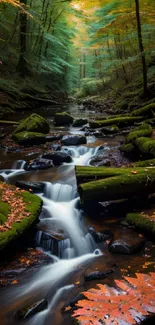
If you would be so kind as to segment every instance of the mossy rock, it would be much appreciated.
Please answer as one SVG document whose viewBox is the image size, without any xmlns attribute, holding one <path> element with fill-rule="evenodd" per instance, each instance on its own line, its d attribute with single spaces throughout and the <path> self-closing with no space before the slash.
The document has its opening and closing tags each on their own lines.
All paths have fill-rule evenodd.
<svg viewBox="0 0 155 325">
<path fill-rule="evenodd" d="M 1 231 L 0 234 L 0 250 L 2 250 L 12 243 L 13 242 L 19 237 L 34 223 L 38 216 L 41 210 L 42 205 L 42 201 L 40 197 L 39 197 L 34 194 L 27 192 L 20 191 L 19 194 L 23 200 L 24 203 L 26 204 L 25 211 L 29 213 L 30 214 L 19 221 L 21 222 L 16 222 L 12 223 L 11 228 L 6 231 Z M 3 214 L 3 213 L 0 213 L 0 222 L 3 223 L 7 220 L 3 219 L 8 217 Z M 11 185 L 8 185 L 15 191 L 16 191 L 16 187 Z M 4 203 L 0 201 L 0 206 Z"/>
<path fill-rule="evenodd" d="M 88 120 L 87 119 L 79 118 L 80 119 L 75 119 L 73 125 L 73 127 L 79 127 L 84 125 L 88 123 Z"/>
<path fill-rule="evenodd" d="M 149 216 L 144 214 L 136 213 L 130 213 L 126 215 L 126 220 L 129 224 L 133 225 L 140 230 L 142 231 L 140 232 L 148 233 L 154 236 L 155 234 L 155 225 L 154 220 L 151 220 L 151 216 L 149 219 Z"/>
<path fill-rule="evenodd" d="M 143 123 L 138 129 L 132 132 L 127 136 L 126 141 L 128 143 L 132 143 L 134 144 L 136 139 L 140 138 L 141 137 L 151 137 L 152 133 L 152 127 L 150 125 L 146 124 L 143 125 Z"/>
<path fill-rule="evenodd" d="M 139 161 L 132 164 L 130 165 L 133 167 L 154 167 L 155 165 L 155 159 L 148 159 L 150 160 Z"/>
<path fill-rule="evenodd" d="M 60 126 L 69 125 L 73 123 L 74 119 L 70 114 L 66 112 L 61 112 L 63 113 L 56 113 L 54 119 L 54 123 L 56 126 Z"/>
<path fill-rule="evenodd" d="M 108 127 L 103 127 L 101 131 L 105 134 L 114 134 L 119 132 L 119 129 L 117 125 L 113 125 Z"/>
<path fill-rule="evenodd" d="M 31 145 L 44 144 L 46 142 L 46 138 L 44 134 L 35 132 L 31 132 L 23 131 L 24 132 L 17 133 L 13 133 L 12 137 L 15 141 L 21 145 Z"/>
<path fill-rule="evenodd" d="M 126 157 L 131 158 L 134 156 L 135 156 L 136 152 L 135 146 L 131 143 L 127 143 L 129 144 L 121 145 L 123 146 L 119 147 L 119 149 Z"/>
<path fill-rule="evenodd" d="M 135 145 L 142 155 L 143 155 L 148 158 L 155 157 L 155 140 L 145 137 L 141 137 L 137 139 L 136 138 Z"/>
<path fill-rule="evenodd" d="M 15 129 L 14 134 L 16 133 L 20 133 L 24 131 L 30 132 L 34 132 L 46 134 L 50 131 L 50 128 L 48 123 L 46 119 L 45 119 L 39 115 L 35 113 L 25 119 L 21 121 L 21 122 L 17 128 Z"/>
<path fill-rule="evenodd" d="M 6 202 L 0 202 L 0 213 L 4 215 L 5 216 L 7 216 L 10 212 L 10 207 L 8 203 Z"/>
<path fill-rule="evenodd" d="M 147 105 L 141 108 L 137 109 L 132 112 L 132 116 L 143 116 L 148 117 L 152 118 L 150 117 L 155 117 L 155 103 L 154 103 Z"/>
<path fill-rule="evenodd" d="M 125 117 L 118 117 L 101 120 L 91 121 L 89 123 L 91 128 L 100 128 L 100 127 L 116 125 L 121 128 L 126 127 L 132 125 L 137 122 L 141 122 L 143 119 L 144 118 L 139 116 L 137 117 L 123 116 Z"/>
</svg>

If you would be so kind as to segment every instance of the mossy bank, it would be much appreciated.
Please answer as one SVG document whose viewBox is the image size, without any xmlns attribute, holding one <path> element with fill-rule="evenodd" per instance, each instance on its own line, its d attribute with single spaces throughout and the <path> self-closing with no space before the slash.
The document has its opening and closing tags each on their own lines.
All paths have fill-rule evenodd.
<svg viewBox="0 0 155 325">
<path fill-rule="evenodd" d="M 39 197 L 24 190 L 21 190 L 14 186 L 0 182 L 0 251 L 1 251 L 9 246 L 27 230 L 35 221 L 39 215 L 42 205 L 42 201 Z"/>
</svg>

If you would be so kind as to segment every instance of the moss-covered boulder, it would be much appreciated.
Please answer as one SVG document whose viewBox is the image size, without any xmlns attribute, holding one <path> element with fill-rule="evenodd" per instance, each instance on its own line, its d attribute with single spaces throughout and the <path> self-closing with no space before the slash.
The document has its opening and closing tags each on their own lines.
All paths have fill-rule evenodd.
<svg viewBox="0 0 155 325">
<path fill-rule="evenodd" d="M 137 228 L 142 232 L 150 234 L 154 236 L 155 234 L 155 230 L 154 215 L 150 216 L 148 214 L 140 213 L 130 213 L 126 215 L 126 220 L 129 224 L 133 225 Z"/>
<path fill-rule="evenodd" d="M 18 143 L 21 145 L 26 145 L 24 146 L 31 145 L 44 144 L 46 142 L 46 138 L 44 134 L 42 133 L 32 132 L 22 131 L 24 132 L 14 133 L 12 134 L 12 138 Z"/>
<path fill-rule="evenodd" d="M 79 127 L 84 125 L 88 123 L 88 120 L 83 118 L 77 118 L 79 119 L 75 119 L 73 125 L 73 127 Z"/>
<path fill-rule="evenodd" d="M 40 212 L 42 204 L 41 198 L 35 195 L 30 193 L 23 190 L 18 189 L 17 187 L 0 182 L 0 250 L 5 248 L 13 242 L 27 230 L 34 222 L 37 218 Z"/>
<path fill-rule="evenodd" d="M 113 125 L 108 127 L 103 127 L 101 131 L 105 134 L 115 134 L 119 132 L 119 129 L 117 125 Z"/>
<path fill-rule="evenodd" d="M 125 116 L 121 117 L 116 117 L 102 120 L 90 121 L 89 123 L 91 128 L 100 128 L 100 127 L 116 125 L 121 128 L 133 125 L 137 122 L 141 122 L 143 119 L 144 118 L 140 116 L 132 117 L 128 116 Z"/>
<path fill-rule="evenodd" d="M 119 149 L 124 155 L 125 156 L 129 158 L 133 158 L 136 154 L 136 150 L 134 145 L 131 143 L 127 143 L 129 144 L 125 144 L 119 147 Z"/>
<path fill-rule="evenodd" d="M 46 134 L 50 131 L 50 128 L 48 123 L 46 119 L 45 119 L 39 115 L 35 113 L 25 119 L 21 121 L 21 122 L 17 128 L 15 129 L 14 134 L 16 133 L 20 133 L 24 131 L 30 132 L 34 132 Z"/>
<path fill-rule="evenodd" d="M 73 123 L 74 119 L 69 113 L 65 112 L 60 112 L 62 113 L 56 113 L 54 119 L 54 123 L 56 126 L 60 126 L 69 125 Z"/>
<path fill-rule="evenodd" d="M 144 124 L 144 125 L 142 124 L 141 126 L 132 132 L 127 136 L 126 141 L 128 143 L 132 143 L 134 144 L 136 139 L 142 137 L 151 137 L 152 133 L 152 127 L 148 124 Z"/>
<path fill-rule="evenodd" d="M 150 138 L 145 137 L 141 137 L 137 139 L 136 138 L 135 145 L 139 151 L 144 157 L 148 158 L 155 157 L 155 140 L 154 140 Z"/>
<path fill-rule="evenodd" d="M 155 117 L 155 103 L 153 103 L 148 105 L 147 105 L 141 108 L 137 109 L 132 112 L 132 116 L 144 116 L 150 118 L 148 117 L 152 118 L 150 117 Z"/>
</svg>

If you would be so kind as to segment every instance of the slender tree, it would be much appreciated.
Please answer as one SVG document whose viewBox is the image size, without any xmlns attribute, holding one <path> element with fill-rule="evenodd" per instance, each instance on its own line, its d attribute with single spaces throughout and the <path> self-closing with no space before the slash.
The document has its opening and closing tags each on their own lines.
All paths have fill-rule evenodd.
<svg viewBox="0 0 155 325">
<path fill-rule="evenodd" d="M 140 15 L 139 0 L 135 0 L 136 10 L 137 29 L 138 33 L 139 50 L 140 50 L 142 64 L 143 78 L 143 88 L 144 96 L 146 96 L 148 92 L 147 83 L 147 68 L 145 55 L 143 42 L 142 35 L 141 22 Z"/>
<path fill-rule="evenodd" d="M 25 76 L 26 73 L 27 75 L 28 69 L 27 62 L 25 57 L 27 48 L 26 45 L 26 41 L 27 23 L 27 16 L 26 12 L 21 9 L 20 10 L 19 14 L 20 24 L 20 33 L 19 37 L 20 39 L 20 52 L 18 64 L 17 69 L 20 72 L 21 76 Z M 20 2 L 26 6 L 27 4 L 27 0 L 20 0 Z"/>
</svg>

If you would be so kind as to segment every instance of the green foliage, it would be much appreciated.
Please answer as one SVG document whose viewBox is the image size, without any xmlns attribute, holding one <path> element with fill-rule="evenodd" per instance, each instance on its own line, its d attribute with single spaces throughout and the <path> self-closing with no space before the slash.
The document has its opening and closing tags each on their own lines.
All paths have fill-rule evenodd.
<svg viewBox="0 0 155 325">
<path fill-rule="evenodd" d="M 49 132 L 50 128 L 48 123 L 46 119 L 45 119 L 39 115 L 35 113 L 33 114 L 30 115 L 30 116 L 23 120 L 21 122 L 17 127 L 14 132 L 14 134 L 19 133 L 24 131 L 33 132 L 37 132 L 47 134 Z"/>
<path fill-rule="evenodd" d="M 153 218 L 149 217 L 148 215 L 137 213 L 130 213 L 126 215 L 126 220 L 129 224 L 133 225 L 141 231 L 145 233 L 148 233 L 153 235 L 154 237 L 155 233 L 155 226 Z"/>
</svg>

